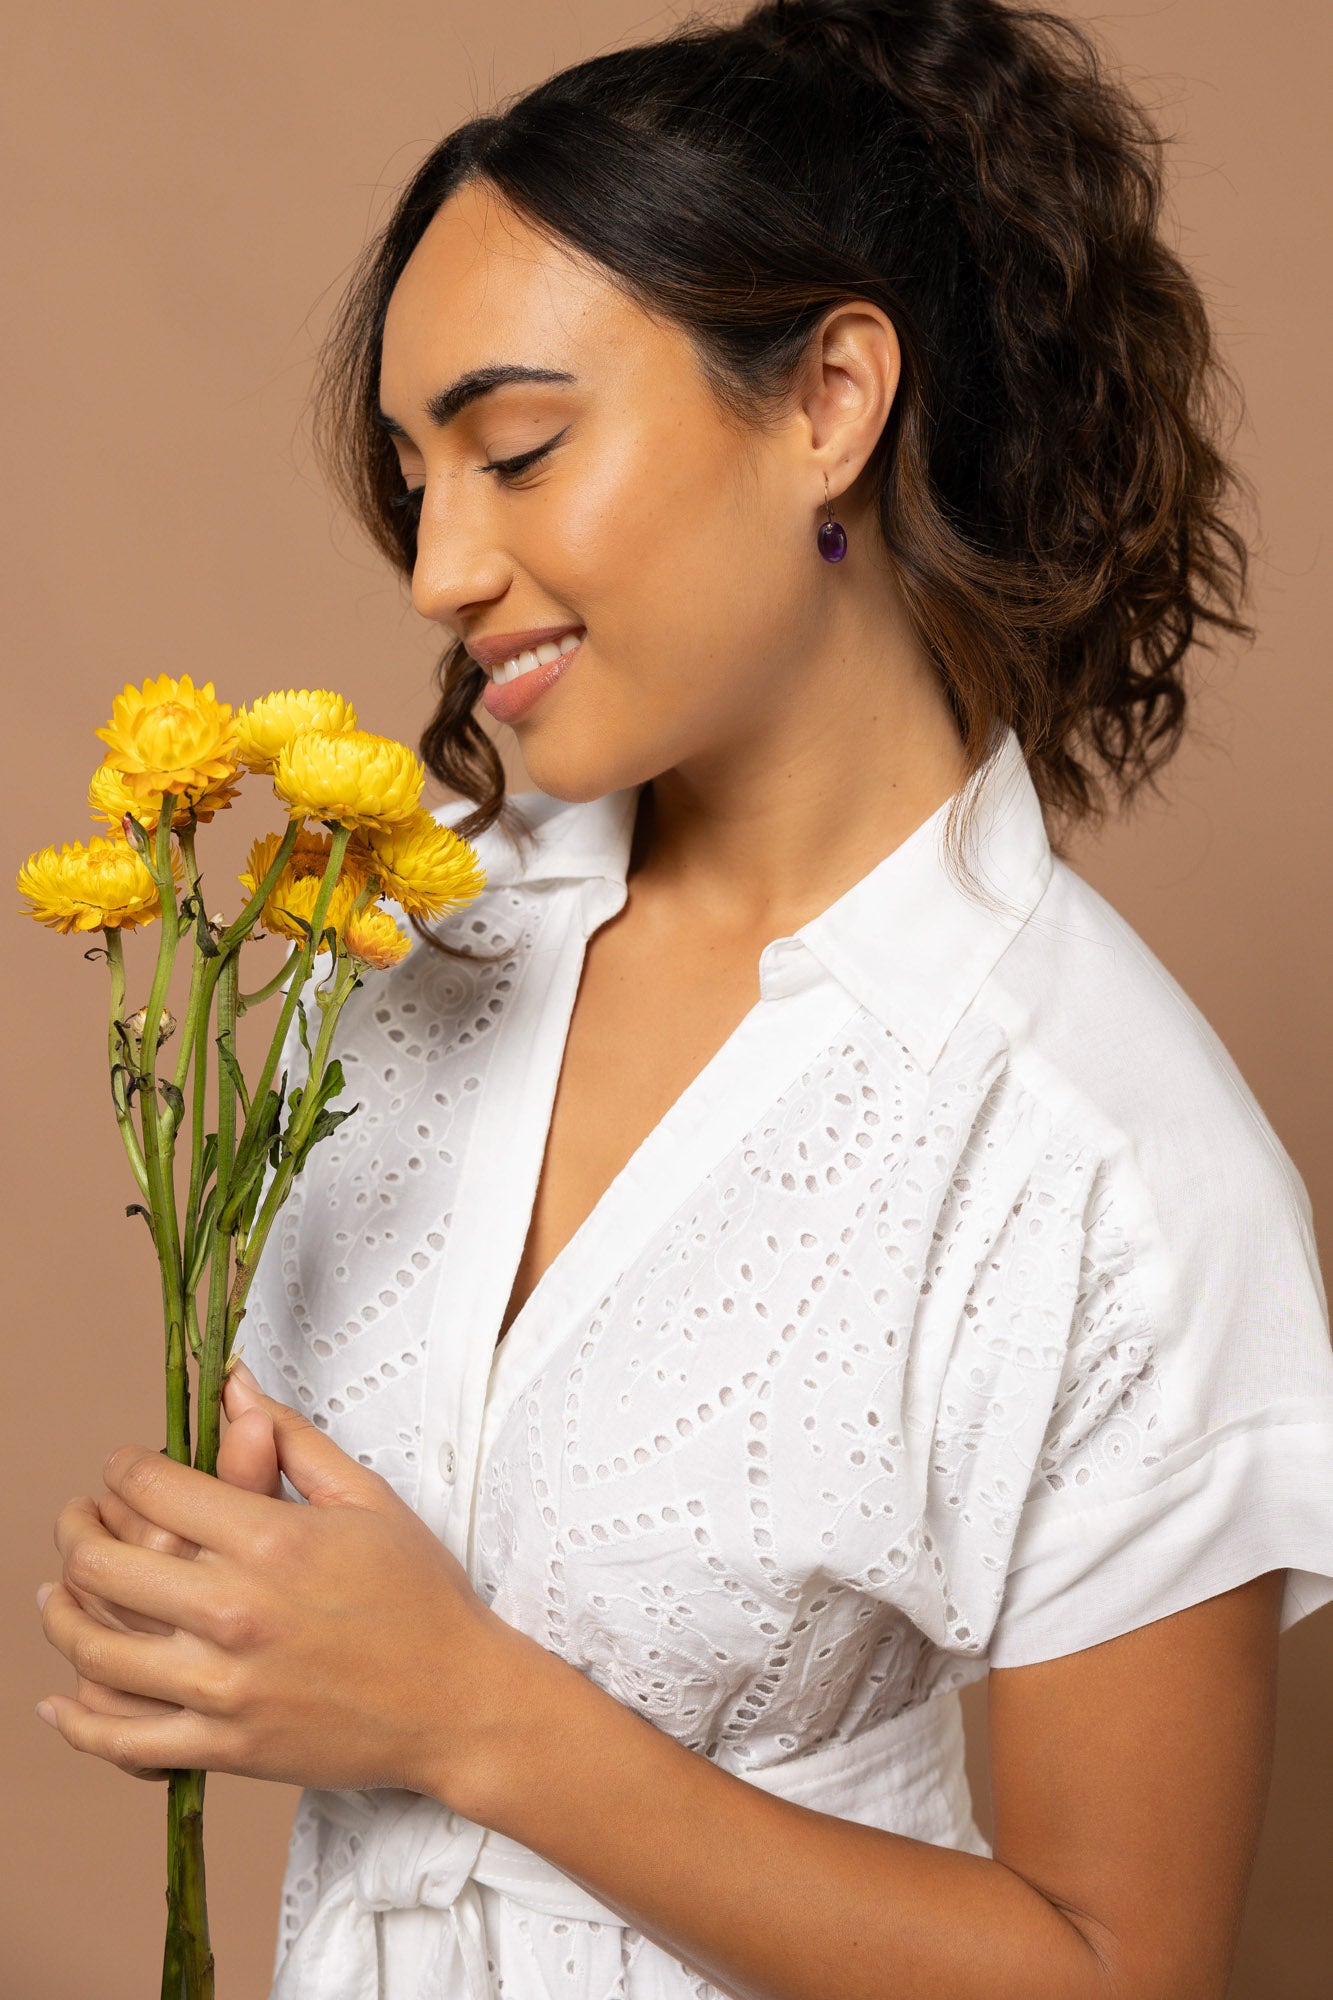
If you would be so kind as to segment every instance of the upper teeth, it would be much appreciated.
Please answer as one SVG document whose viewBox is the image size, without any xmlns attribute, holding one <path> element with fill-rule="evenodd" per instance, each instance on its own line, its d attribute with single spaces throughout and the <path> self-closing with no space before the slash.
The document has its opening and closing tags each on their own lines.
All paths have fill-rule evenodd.
<svg viewBox="0 0 1333 2000">
<path fill-rule="evenodd" d="M 534 649 L 524 650 L 492 669 L 492 681 L 497 684 L 503 684 L 540 666 L 548 665 L 561 656 L 571 651 L 581 642 L 581 630 L 573 630 L 556 641 L 544 642 Z"/>
</svg>

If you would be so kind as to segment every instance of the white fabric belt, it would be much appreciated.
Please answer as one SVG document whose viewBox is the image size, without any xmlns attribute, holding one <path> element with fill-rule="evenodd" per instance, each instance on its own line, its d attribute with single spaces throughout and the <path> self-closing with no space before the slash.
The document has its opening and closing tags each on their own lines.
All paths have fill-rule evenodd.
<svg viewBox="0 0 1333 2000">
<path fill-rule="evenodd" d="M 407 1790 L 306 1791 L 305 1800 L 331 1821 L 361 1836 L 354 1865 L 330 1883 L 281 1963 L 269 2000 L 419 2000 L 428 1995 L 493 2000 L 479 1884 L 501 1891 L 524 1908 L 564 1919 L 620 1925 L 625 1921 L 538 1854 L 501 1834 L 461 1817 L 430 1797 Z M 964 1770 L 961 1714 L 956 1693 L 938 1696 L 857 1736 L 740 1776 L 767 1792 L 849 1819 L 980 1853 L 990 1852 L 974 1825 Z M 422 1908 L 447 1912 L 447 1922 L 417 1929 L 416 1963 L 391 1994 L 382 1993 L 375 1913 Z"/>
</svg>

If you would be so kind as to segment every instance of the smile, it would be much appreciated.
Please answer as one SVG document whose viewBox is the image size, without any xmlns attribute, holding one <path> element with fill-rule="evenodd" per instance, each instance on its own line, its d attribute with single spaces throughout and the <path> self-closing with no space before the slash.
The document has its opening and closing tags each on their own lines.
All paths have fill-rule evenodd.
<svg viewBox="0 0 1333 2000">
<path fill-rule="evenodd" d="M 583 635 L 581 629 L 573 629 L 558 640 L 545 642 L 532 649 L 521 651 L 508 660 L 491 669 L 492 683 L 502 686 L 541 667 L 549 665 L 578 646 Z"/>
<path fill-rule="evenodd" d="M 544 642 L 535 648 L 527 649 L 495 667 L 482 696 L 482 705 L 495 720 L 510 725 L 515 724 L 531 710 L 554 684 L 570 671 L 580 654 L 584 635 L 581 631 L 572 631 L 556 641 Z"/>
</svg>

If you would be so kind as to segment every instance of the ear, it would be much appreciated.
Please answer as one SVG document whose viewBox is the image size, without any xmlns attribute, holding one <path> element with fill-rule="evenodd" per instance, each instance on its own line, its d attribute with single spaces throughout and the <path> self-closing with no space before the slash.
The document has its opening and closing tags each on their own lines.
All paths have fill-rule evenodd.
<svg viewBox="0 0 1333 2000">
<path fill-rule="evenodd" d="M 384 1484 L 379 1475 L 360 1465 L 300 1412 L 265 1394 L 244 1362 L 235 1361 L 223 1387 L 224 1407 L 230 1421 L 238 1420 L 247 1410 L 260 1409 L 271 1419 L 278 1469 L 311 1505 L 355 1504 L 366 1506 L 381 1495 Z"/>
<path fill-rule="evenodd" d="M 871 456 L 887 421 L 901 380 L 902 356 L 896 328 L 883 310 L 864 300 L 847 302 L 832 309 L 812 334 L 794 392 L 801 419 L 801 451 L 815 458 L 812 505 L 822 504 L 822 478 L 827 475 L 831 501 L 845 494 Z"/>
</svg>

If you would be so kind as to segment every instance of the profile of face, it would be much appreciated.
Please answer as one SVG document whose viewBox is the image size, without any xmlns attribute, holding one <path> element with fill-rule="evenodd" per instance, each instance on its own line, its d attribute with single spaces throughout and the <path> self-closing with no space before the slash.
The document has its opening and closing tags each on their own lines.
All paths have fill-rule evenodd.
<svg viewBox="0 0 1333 2000">
<path fill-rule="evenodd" d="M 391 294 L 383 333 L 380 396 L 408 489 L 422 488 L 412 598 L 416 611 L 471 648 L 543 631 L 581 636 L 562 672 L 533 674 L 542 691 L 512 720 L 532 782 L 565 801 L 586 800 L 674 769 L 720 770 L 782 751 L 783 737 L 818 723 L 811 707 L 861 686 L 850 608 L 887 585 L 887 564 L 876 566 L 874 520 L 857 527 L 852 483 L 882 430 L 897 380 L 898 346 L 885 315 L 855 303 L 832 319 L 787 410 L 761 426 L 741 423 L 719 406 L 685 332 L 639 307 L 595 262 L 539 233 L 483 182 L 459 188 L 433 216 Z M 499 365 L 535 369 L 562 379 L 507 382 L 432 415 L 426 406 L 469 372 Z M 825 474 L 854 551 L 836 567 L 819 558 Z M 813 689 L 807 676 L 812 660 L 837 658 L 844 687 Z M 522 680 L 487 690 L 500 707 L 510 706 Z"/>
</svg>

